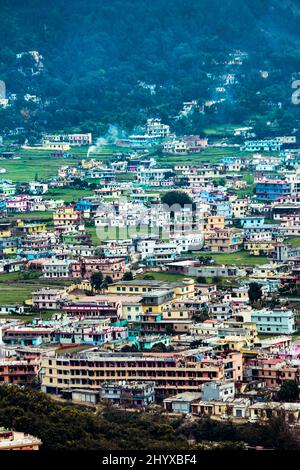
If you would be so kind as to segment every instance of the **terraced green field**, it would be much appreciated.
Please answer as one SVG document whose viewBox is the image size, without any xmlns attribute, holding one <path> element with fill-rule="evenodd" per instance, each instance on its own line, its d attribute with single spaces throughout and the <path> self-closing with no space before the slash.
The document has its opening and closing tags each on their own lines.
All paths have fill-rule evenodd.
<svg viewBox="0 0 300 470">
<path fill-rule="evenodd" d="M 16 153 L 16 156 L 21 158 L 20 159 L 8 160 L 0 160 L 0 167 L 5 168 L 7 172 L 2 177 L 13 180 L 15 182 L 29 182 L 34 180 L 37 175 L 39 180 L 45 180 L 56 175 L 59 168 L 66 165 L 71 166 L 76 166 L 81 160 L 86 158 L 88 149 L 87 147 L 74 147 L 68 152 L 73 154 L 73 158 L 59 159 L 50 158 L 51 150 L 31 149 L 22 149 Z M 114 147 L 104 147 L 106 148 L 96 150 L 90 153 L 89 157 L 106 161 L 111 161 L 113 157 L 113 153 L 118 150 Z"/>
<path fill-rule="evenodd" d="M 198 252 L 197 254 L 201 256 L 208 256 L 213 258 L 218 265 L 247 266 L 251 266 L 260 265 L 268 263 L 268 258 L 264 256 L 254 256 L 245 251 L 240 251 L 240 252 L 224 254 L 211 254 L 207 252 Z"/>
</svg>

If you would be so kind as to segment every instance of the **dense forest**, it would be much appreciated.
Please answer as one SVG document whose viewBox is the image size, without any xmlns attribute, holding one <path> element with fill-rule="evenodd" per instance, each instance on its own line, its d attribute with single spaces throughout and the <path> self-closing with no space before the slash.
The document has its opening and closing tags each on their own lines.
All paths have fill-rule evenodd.
<svg viewBox="0 0 300 470">
<path fill-rule="evenodd" d="M 151 413 L 119 410 L 108 405 L 99 411 L 87 411 L 78 407 L 57 402 L 41 392 L 5 385 L 0 388 L 0 426 L 28 433 L 40 438 L 43 442 L 42 450 L 129 450 L 143 449 L 152 450 L 158 449 L 165 450 L 212 449 L 243 449 L 247 447 L 264 446 L 265 448 L 287 450 L 300 448 L 300 442 L 297 432 L 292 432 L 282 418 L 271 419 L 264 425 L 254 424 L 235 425 L 231 422 L 217 422 L 208 418 L 188 421 L 181 417 L 169 417 L 158 412 Z"/>
<path fill-rule="evenodd" d="M 110 123 L 128 131 L 144 123 L 147 117 L 156 116 L 173 125 L 174 130 L 196 132 L 209 124 L 238 123 L 253 119 L 258 130 L 262 129 L 269 120 L 282 129 L 292 130 L 299 115 L 299 107 L 291 104 L 292 81 L 300 77 L 299 30 L 300 8 L 298 1 L 262 0 L 82 0 L 50 0 L 43 2 L 36 0 L 1 0 L 0 9 L 1 24 L 0 79 L 5 82 L 8 96 L 15 95 L 11 106 L 0 110 L 0 131 L 23 125 L 32 136 L 44 130 L 78 129 L 100 135 Z M 184 119 L 174 120 L 186 100 L 213 101 L 213 105 Z M 235 75 L 235 82 L 224 87 L 224 75 Z M 231 60 L 237 51 L 242 53 L 243 59 L 239 64 Z M 38 102 L 23 99 L 26 94 L 38 96 Z M 38 51 L 41 56 L 37 61 L 27 51 Z"/>
</svg>

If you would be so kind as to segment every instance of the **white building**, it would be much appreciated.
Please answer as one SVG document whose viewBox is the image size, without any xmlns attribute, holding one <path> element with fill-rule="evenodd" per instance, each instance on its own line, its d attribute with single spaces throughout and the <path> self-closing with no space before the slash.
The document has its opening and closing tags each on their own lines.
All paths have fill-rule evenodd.
<svg viewBox="0 0 300 470">
<path fill-rule="evenodd" d="M 170 126 L 163 124 L 162 124 L 160 119 L 148 119 L 147 121 L 146 130 L 148 135 L 153 135 L 161 138 L 165 138 L 169 136 L 170 132 Z"/>
</svg>

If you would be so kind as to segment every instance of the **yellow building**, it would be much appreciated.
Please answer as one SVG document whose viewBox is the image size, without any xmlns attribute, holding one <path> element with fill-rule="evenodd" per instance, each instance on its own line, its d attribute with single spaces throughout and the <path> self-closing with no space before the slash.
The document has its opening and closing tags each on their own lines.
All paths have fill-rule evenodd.
<svg viewBox="0 0 300 470">
<path fill-rule="evenodd" d="M 180 309 L 167 309 L 162 312 L 162 319 L 165 320 L 190 320 L 191 316 L 191 314 L 188 310 Z"/>
<path fill-rule="evenodd" d="M 180 299 L 194 296 L 194 280 L 188 278 L 177 282 L 169 282 L 149 280 L 143 280 L 121 281 L 108 285 L 106 289 L 107 294 L 135 296 L 142 295 L 142 309 L 143 313 L 160 314 L 164 312 L 170 311 L 170 303 L 176 299 Z M 181 315 L 179 313 L 172 317 L 172 319 L 186 319 L 189 317 L 185 314 Z M 165 314 L 164 318 L 169 319 L 168 315 Z"/>
<path fill-rule="evenodd" d="M 186 278 L 181 281 L 175 282 L 170 282 L 150 280 L 140 280 L 124 281 L 122 280 L 115 283 L 109 285 L 106 290 L 107 293 L 131 295 L 144 295 L 147 293 L 154 291 L 173 290 L 174 296 L 172 297 L 181 298 L 189 296 L 193 296 L 195 291 L 194 280 L 189 278 Z"/>
<path fill-rule="evenodd" d="M 12 247 L 7 247 L 3 248 L 3 254 L 6 255 L 16 255 L 17 253 L 18 248 L 15 246 L 10 246 Z"/>
<path fill-rule="evenodd" d="M 9 225 L 4 224 L 0 226 L 0 238 L 6 238 L 11 237 L 12 233 Z"/>
<path fill-rule="evenodd" d="M 17 227 L 19 232 L 27 234 L 33 234 L 42 232 L 46 232 L 47 228 L 46 223 L 41 223 L 25 224 L 23 220 L 18 220 L 16 224 Z"/>
<path fill-rule="evenodd" d="M 53 218 L 54 226 L 70 225 L 74 225 L 78 223 L 80 219 L 79 214 L 75 209 L 74 206 L 65 206 L 57 209 L 53 214 Z"/>
<path fill-rule="evenodd" d="M 218 229 L 224 229 L 225 225 L 225 220 L 224 216 L 209 216 L 207 219 L 207 221 L 204 226 L 204 230 L 207 231 Z"/>
<path fill-rule="evenodd" d="M 258 242 L 253 241 L 245 242 L 244 246 L 245 250 L 249 251 L 250 254 L 256 256 L 265 255 L 269 255 L 274 249 L 274 242 L 270 241 L 256 241 Z"/>
</svg>

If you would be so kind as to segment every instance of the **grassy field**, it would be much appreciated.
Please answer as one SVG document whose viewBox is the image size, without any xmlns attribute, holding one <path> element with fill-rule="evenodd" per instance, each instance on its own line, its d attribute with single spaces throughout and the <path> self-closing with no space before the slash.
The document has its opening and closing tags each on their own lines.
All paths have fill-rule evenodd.
<svg viewBox="0 0 300 470">
<path fill-rule="evenodd" d="M 27 323 L 31 323 L 34 318 L 40 318 L 43 320 L 47 320 L 52 318 L 53 312 L 54 311 L 46 311 L 48 312 L 35 313 L 37 314 L 29 315 L 0 315 L 0 319 L 16 319 L 21 320 Z"/>
<path fill-rule="evenodd" d="M 26 301 L 31 299 L 32 292 L 42 287 L 49 286 L 60 288 L 72 284 L 72 281 L 54 280 L 56 281 L 40 279 L 41 272 L 32 272 L 32 278 L 28 279 L 27 280 L 28 272 L 20 272 L 0 274 L 0 304 L 6 304 L 10 305 L 17 304 L 22 304 Z"/>
<path fill-rule="evenodd" d="M 204 256 L 209 256 L 213 258 L 218 265 L 246 266 L 251 266 L 260 265 L 268 263 L 268 258 L 263 256 L 254 256 L 245 251 L 240 251 L 240 252 L 224 254 L 211 254 L 207 252 L 197 252 L 197 255 Z"/>
<path fill-rule="evenodd" d="M 64 188 L 58 188 L 56 189 L 52 189 L 45 194 L 45 198 L 54 199 L 61 199 L 65 201 L 63 202 L 71 202 L 75 201 L 76 202 L 80 200 L 82 198 L 87 196 L 91 196 L 93 195 L 93 191 L 86 189 Z"/>
<path fill-rule="evenodd" d="M 177 274 L 162 272 L 148 271 L 144 273 L 138 276 L 137 275 L 137 279 L 144 279 L 145 276 L 150 275 L 156 280 L 161 281 L 179 281 L 186 277 L 186 276 L 179 274 Z"/>
<path fill-rule="evenodd" d="M 286 242 L 297 248 L 299 247 L 300 249 L 300 237 L 292 237 L 294 238 L 289 238 L 284 241 Z"/>
<path fill-rule="evenodd" d="M 160 167 L 171 167 L 175 165 L 184 164 L 192 164 L 211 163 L 215 163 L 219 162 L 222 158 L 230 156 L 242 157 L 239 148 L 235 147 L 209 147 L 201 152 L 193 154 L 185 155 L 162 155 L 155 157 Z"/>
<path fill-rule="evenodd" d="M 240 126 L 232 124 L 230 124 L 226 125 L 215 126 L 212 128 L 205 128 L 203 131 L 206 136 L 211 137 L 218 137 L 222 135 L 232 135 L 234 130 L 235 129 Z"/>
<path fill-rule="evenodd" d="M 22 285 L 16 282 L 12 282 L 11 284 L 5 283 L 0 283 L 0 304 L 5 304 L 9 305 L 18 304 L 23 304 L 27 300 L 31 298 L 31 293 L 38 288 L 42 287 L 35 284 L 30 284 Z"/>
<path fill-rule="evenodd" d="M 58 169 L 62 166 L 77 166 L 81 159 L 86 159 L 88 148 L 86 147 L 73 147 L 68 153 L 73 154 L 73 158 L 54 159 L 49 156 L 54 151 L 39 149 L 22 149 L 16 153 L 20 159 L 10 160 L 0 160 L 0 166 L 6 169 L 5 178 L 13 180 L 15 182 L 29 182 L 34 180 L 37 174 L 38 180 L 45 180 L 57 175 Z M 102 148 L 98 148 L 93 152 L 90 153 L 89 158 L 101 159 L 103 161 L 108 162 L 112 160 L 114 152 L 119 151 L 114 147 L 106 147 Z"/>
<path fill-rule="evenodd" d="M 10 161 L 2 160 L 0 162 L 0 166 L 6 169 L 5 178 L 10 179 L 15 182 L 28 182 L 33 181 L 36 177 L 40 180 L 45 180 L 57 175 L 57 172 L 60 167 L 65 165 L 76 166 L 83 156 L 78 155 L 71 159 L 50 159 L 50 151 L 41 151 L 35 150 L 30 152 L 21 150 L 18 155 L 20 156 L 20 160 L 8 160 Z"/>
<path fill-rule="evenodd" d="M 18 213 L 11 215 L 7 215 L 5 219 L 6 221 L 6 219 L 9 221 L 21 219 L 21 220 L 33 222 L 33 221 L 37 221 L 52 220 L 53 218 L 53 212 L 49 211 L 35 211 L 37 212 L 32 212 Z"/>
</svg>

